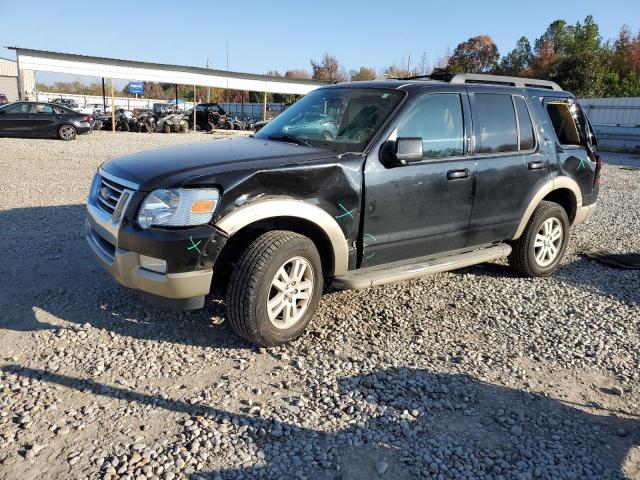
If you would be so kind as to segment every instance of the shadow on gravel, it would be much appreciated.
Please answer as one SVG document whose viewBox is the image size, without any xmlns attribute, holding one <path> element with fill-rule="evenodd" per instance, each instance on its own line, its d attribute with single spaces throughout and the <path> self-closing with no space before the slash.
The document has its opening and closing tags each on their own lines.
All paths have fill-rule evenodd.
<svg viewBox="0 0 640 480">
<path fill-rule="evenodd" d="M 217 348 L 250 348 L 249 344 L 240 340 L 222 323 L 225 307 L 219 299 L 212 299 L 205 309 L 188 313 L 156 309 L 138 296 L 117 284 L 98 264 L 93 257 L 84 237 L 85 205 L 64 205 L 0 211 L 0 231 L 3 237 L 3 259 L 0 263 L 0 276 L 2 283 L 0 290 L 0 327 L 17 331 L 31 331 L 62 328 L 59 324 L 50 323 L 50 316 L 80 325 L 87 323 L 119 334 L 136 338 Z"/>
<path fill-rule="evenodd" d="M 476 381 L 467 376 L 438 373 L 408 368 L 396 368 L 365 375 L 340 379 L 331 399 L 334 404 L 323 413 L 327 424 L 349 412 L 344 428 L 333 431 L 307 429 L 281 421 L 277 411 L 269 418 L 232 413 L 213 406 L 168 399 L 72 377 L 14 365 L 4 365 L 1 370 L 27 378 L 126 401 L 147 405 L 194 417 L 204 417 L 198 425 L 203 435 L 211 434 L 225 442 L 233 443 L 236 456 L 233 460 L 244 465 L 237 469 L 197 472 L 202 477 L 209 479 L 298 478 L 301 473 L 312 479 L 364 479 L 379 478 L 377 470 L 382 462 L 386 463 L 385 478 L 400 479 L 437 477 L 442 478 L 603 478 L 610 479 L 623 478 L 638 461 L 636 446 L 640 445 L 640 418 L 621 418 L 612 414 L 594 415 L 546 397 Z M 193 440 L 186 430 L 180 441 L 187 447 Z M 230 435 L 227 431 L 229 420 L 234 426 Z M 245 456 L 250 450 L 254 449 L 252 456 Z"/>
<path fill-rule="evenodd" d="M 574 286 L 588 289 L 602 295 L 609 296 L 631 306 L 640 305 L 640 278 L 637 270 L 624 270 L 606 266 L 587 258 L 581 257 L 576 261 L 562 265 L 552 274 L 551 278 Z M 496 263 L 486 263 L 449 272 L 453 274 L 469 274 L 499 278 L 522 278 L 508 266 Z"/>
</svg>

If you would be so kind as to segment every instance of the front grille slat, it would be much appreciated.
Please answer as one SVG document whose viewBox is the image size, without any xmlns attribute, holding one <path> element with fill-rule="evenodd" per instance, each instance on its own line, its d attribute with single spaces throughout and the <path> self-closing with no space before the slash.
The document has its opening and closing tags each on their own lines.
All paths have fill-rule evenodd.
<svg viewBox="0 0 640 480">
<path fill-rule="evenodd" d="M 125 189 L 125 187 L 103 177 L 100 180 L 100 185 L 97 192 L 97 198 L 98 202 L 97 205 L 103 210 L 110 214 L 113 214 L 122 195 Z"/>
</svg>

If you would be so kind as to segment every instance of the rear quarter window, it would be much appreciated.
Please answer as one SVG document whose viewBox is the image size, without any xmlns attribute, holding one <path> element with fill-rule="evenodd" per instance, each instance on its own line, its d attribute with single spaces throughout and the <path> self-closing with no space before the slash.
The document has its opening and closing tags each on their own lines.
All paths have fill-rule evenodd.
<svg viewBox="0 0 640 480">
<path fill-rule="evenodd" d="M 579 130 L 579 126 L 577 106 L 566 101 L 548 101 L 546 104 L 546 109 L 557 137 L 560 144 L 567 145 L 581 145 L 581 133 Z"/>
</svg>

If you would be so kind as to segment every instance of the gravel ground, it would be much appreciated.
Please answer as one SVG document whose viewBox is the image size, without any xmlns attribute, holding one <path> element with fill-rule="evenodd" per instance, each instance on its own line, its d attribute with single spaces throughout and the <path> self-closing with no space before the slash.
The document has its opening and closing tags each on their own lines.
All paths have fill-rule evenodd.
<svg viewBox="0 0 640 480">
<path fill-rule="evenodd" d="M 117 285 L 95 264 L 83 240 L 84 198 L 95 168 L 108 158 L 162 145 L 213 140 L 205 134 L 148 135 L 101 132 L 70 141 L 0 139 L 0 228 L 3 247 L 0 272 L 0 479 L 231 479 L 258 478 L 357 479 L 464 478 L 527 479 L 640 478 L 640 273 L 609 268 L 578 254 L 586 250 L 640 251 L 640 170 L 623 170 L 622 165 L 640 166 L 640 157 L 605 154 L 604 181 L 596 217 L 573 231 L 570 249 L 559 271 L 552 278 L 531 280 L 514 276 L 502 262 L 357 292 L 336 292 L 324 296 L 315 319 L 304 337 L 290 345 L 266 350 L 255 348 L 234 337 L 224 321 L 224 305 L 215 299 L 203 310 L 188 314 L 157 311 Z"/>
</svg>

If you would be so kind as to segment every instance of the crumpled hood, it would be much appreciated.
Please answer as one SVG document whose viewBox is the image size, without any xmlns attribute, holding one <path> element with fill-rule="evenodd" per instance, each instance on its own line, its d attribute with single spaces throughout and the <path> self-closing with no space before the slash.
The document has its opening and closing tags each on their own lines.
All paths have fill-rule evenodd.
<svg viewBox="0 0 640 480">
<path fill-rule="evenodd" d="M 102 167 L 106 172 L 139 185 L 140 190 L 147 191 L 157 188 L 174 186 L 187 180 L 224 171 L 246 168 L 262 169 L 326 158 L 336 158 L 336 153 L 331 150 L 247 137 L 233 138 L 146 151 L 117 158 L 105 162 Z"/>
</svg>

